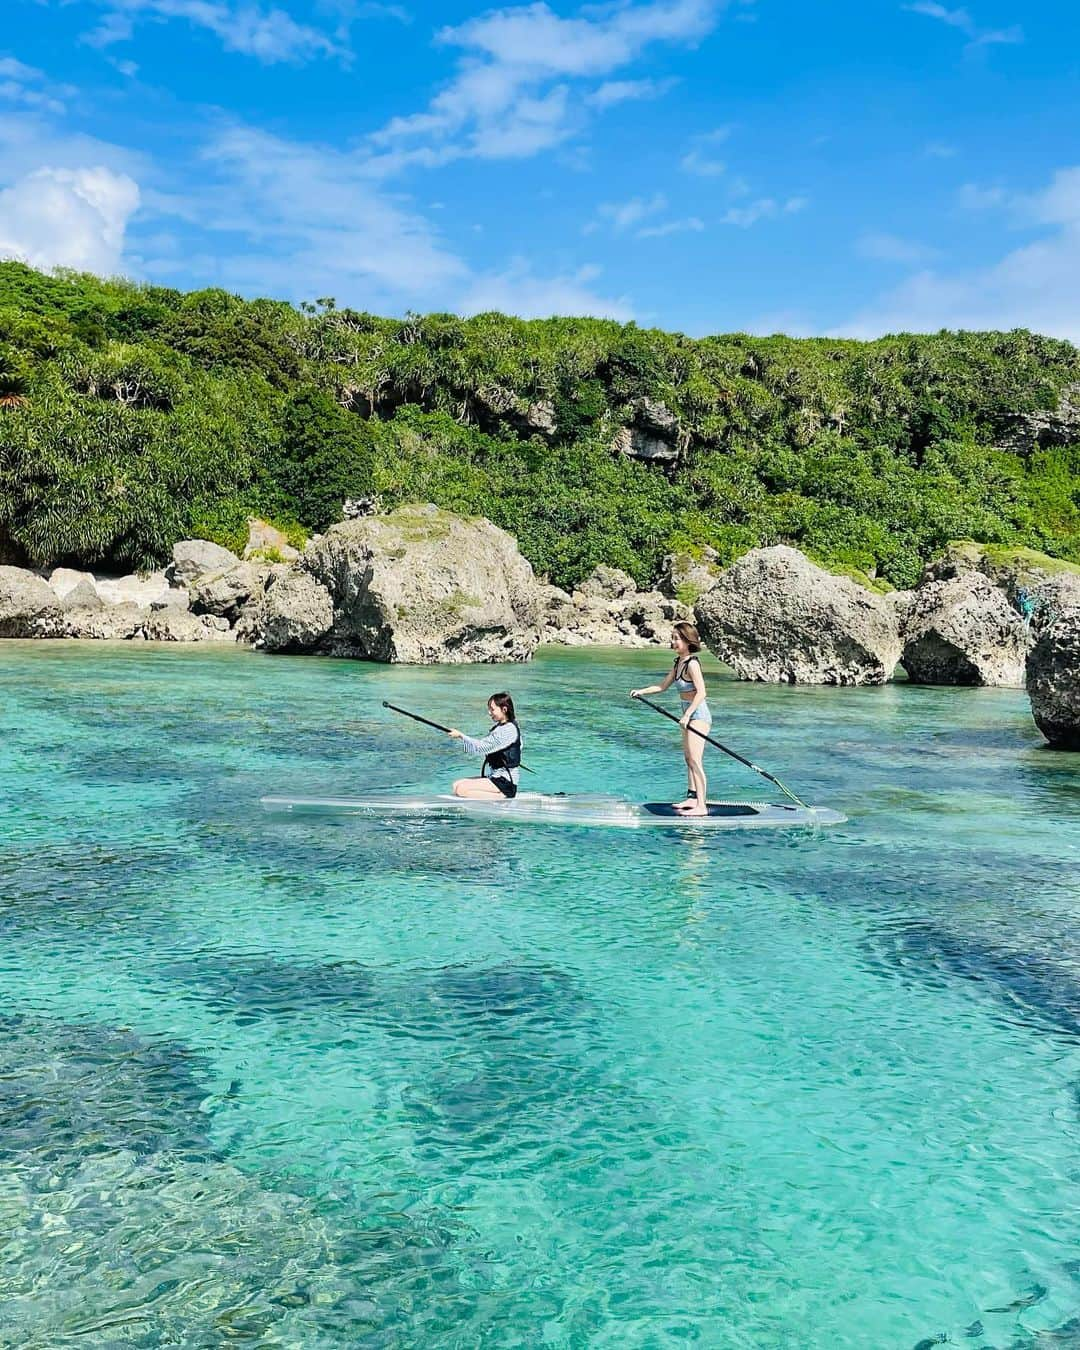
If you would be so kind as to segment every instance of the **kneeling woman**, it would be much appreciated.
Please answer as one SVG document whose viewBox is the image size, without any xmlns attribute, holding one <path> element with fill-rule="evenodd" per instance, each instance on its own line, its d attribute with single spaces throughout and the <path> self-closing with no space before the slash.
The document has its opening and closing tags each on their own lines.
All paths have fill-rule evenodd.
<svg viewBox="0 0 1080 1350">
<path fill-rule="evenodd" d="M 488 701 L 487 708 L 494 726 L 487 736 L 480 738 L 469 737 L 456 729 L 449 730 L 449 737 L 461 740 L 463 748 L 467 754 L 481 754 L 485 756 L 480 777 L 461 778 L 453 783 L 453 795 L 469 798 L 513 798 L 517 795 L 521 757 L 521 732 L 515 718 L 513 700 L 507 692 L 492 694 Z"/>
</svg>

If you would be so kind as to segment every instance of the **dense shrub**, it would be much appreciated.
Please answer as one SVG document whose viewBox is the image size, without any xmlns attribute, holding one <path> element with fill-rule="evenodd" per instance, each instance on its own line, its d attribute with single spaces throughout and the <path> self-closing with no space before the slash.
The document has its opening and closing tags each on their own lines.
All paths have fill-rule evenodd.
<svg viewBox="0 0 1080 1350">
<path fill-rule="evenodd" d="M 193 531 L 238 547 L 252 511 L 320 531 L 339 518 L 342 500 L 376 489 L 389 505 L 416 499 L 490 518 L 513 533 L 538 570 L 569 586 L 600 561 L 626 568 L 643 584 L 652 580 L 664 551 L 712 545 L 727 560 L 760 543 L 793 542 L 827 565 L 909 586 L 925 559 L 953 537 L 1032 547 L 1080 560 L 1080 446 L 1047 444 L 1022 454 L 1003 449 L 1020 414 L 1056 408 L 1063 389 L 1080 383 L 1080 359 L 1071 344 L 1024 332 L 899 335 L 872 342 L 721 335 L 701 339 L 586 318 L 525 321 L 497 314 L 380 317 L 339 308 L 328 298 L 300 308 L 208 290 L 189 293 L 69 273 L 46 275 L 10 262 L 0 265 L 0 523 L 37 561 L 147 565 L 164 558 L 176 537 Z M 679 419 L 685 446 L 675 468 L 630 461 L 612 452 L 613 435 L 641 396 L 662 401 Z M 555 429 L 542 435 L 532 413 L 541 406 Z"/>
</svg>

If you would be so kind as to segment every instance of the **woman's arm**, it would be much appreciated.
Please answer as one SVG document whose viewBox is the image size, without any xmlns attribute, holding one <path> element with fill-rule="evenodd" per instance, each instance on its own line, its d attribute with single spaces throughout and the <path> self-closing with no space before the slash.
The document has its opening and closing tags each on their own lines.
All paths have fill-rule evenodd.
<svg viewBox="0 0 1080 1350">
<path fill-rule="evenodd" d="M 516 727 L 511 724 L 499 724 L 484 738 L 476 738 L 458 733 L 458 737 L 461 741 L 463 750 L 468 754 L 486 755 L 498 750 L 505 749 L 516 741 L 518 733 Z"/>
<path fill-rule="evenodd" d="M 644 695 L 655 694 L 664 692 L 669 688 L 673 681 L 675 673 L 674 665 L 661 683 L 631 690 L 630 695 L 633 699 Z"/>
<path fill-rule="evenodd" d="M 703 675 L 699 662 L 695 656 L 688 664 L 688 672 L 694 686 L 694 693 L 693 697 L 686 706 L 684 713 L 679 722 L 684 728 L 688 726 L 693 714 L 706 698 L 706 690 Z"/>
</svg>

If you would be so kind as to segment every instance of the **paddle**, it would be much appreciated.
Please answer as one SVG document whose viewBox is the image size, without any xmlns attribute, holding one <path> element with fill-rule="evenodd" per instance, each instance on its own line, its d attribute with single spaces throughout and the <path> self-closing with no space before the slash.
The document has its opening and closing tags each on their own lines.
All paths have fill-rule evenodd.
<svg viewBox="0 0 1080 1350">
<path fill-rule="evenodd" d="M 381 702 L 383 707 L 396 712 L 422 724 L 445 733 L 450 733 L 450 728 L 385 701 Z M 518 766 L 529 773 L 536 772 L 522 763 Z"/>
<path fill-rule="evenodd" d="M 768 780 L 776 786 L 786 795 L 803 808 L 810 809 L 806 803 L 773 775 L 754 763 L 690 724 L 686 729 Z M 633 695 L 638 700 L 669 719 L 681 725 L 679 717 L 641 695 Z"/>
</svg>

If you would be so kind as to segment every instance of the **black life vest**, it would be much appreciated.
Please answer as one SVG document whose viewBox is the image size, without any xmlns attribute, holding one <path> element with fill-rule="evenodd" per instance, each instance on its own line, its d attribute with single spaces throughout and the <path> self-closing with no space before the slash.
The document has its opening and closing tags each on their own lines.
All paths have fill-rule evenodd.
<svg viewBox="0 0 1080 1350">
<path fill-rule="evenodd" d="M 517 732 L 517 738 L 504 749 L 493 751 L 485 757 L 483 768 L 485 776 L 491 776 L 491 771 L 498 769 L 510 771 L 519 768 L 521 761 L 522 736 L 520 726 L 515 720 L 512 724 Z"/>
</svg>

